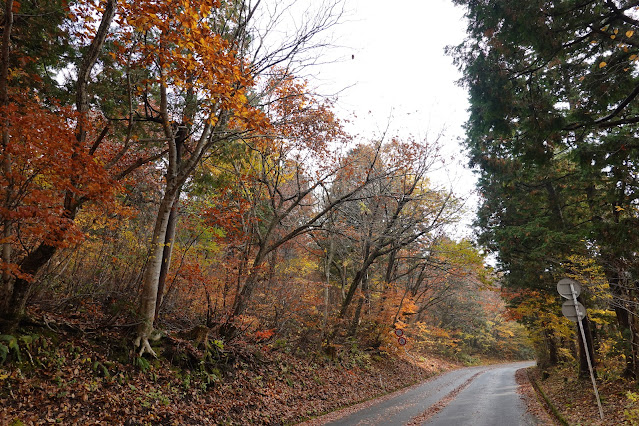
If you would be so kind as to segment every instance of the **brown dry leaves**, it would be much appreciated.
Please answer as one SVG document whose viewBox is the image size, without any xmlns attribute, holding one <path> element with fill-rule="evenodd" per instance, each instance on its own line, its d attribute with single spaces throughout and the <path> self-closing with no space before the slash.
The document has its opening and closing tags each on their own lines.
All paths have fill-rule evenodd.
<svg viewBox="0 0 639 426">
<path fill-rule="evenodd" d="M 81 333 L 61 332 L 40 338 L 22 353 L 23 361 L 20 367 L 4 365 L 0 369 L 0 424 L 8 424 L 17 419 L 28 424 L 60 423 L 65 424 L 283 424 L 295 422 L 387 393 L 425 379 L 450 365 L 433 359 L 419 365 L 396 356 L 379 358 L 360 352 L 334 362 L 318 355 L 293 355 L 296 349 L 293 345 L 278 349 L 241 342 L 224 349 L 233 354 L 228 365 L 221 366 L 223 378 L 206 387 L 202 378 L 192 373 L 189 377 L 166 360 L 154 361 L 145 373 L 130 364 L 124 345 L 117 353 L 115 342 L 124 336 L 105 332 L 83 337 Z"/>
<path fill-rule="evenodd" d="M 615 425 L 628 424 L 625 420 L 624 411 L 628 406 L 629 402 L 626 396 L 628 390 L 636 389 L 636 385 L 629 381 L 623 379 L 609 380 L 597 379 L 597 386 L 601 397 L 604 414 L 604 420 L 600 421 L 598 409 L 590 379 L 582 380 L 578 379 L 576 371 L 572 369 L 552 369 L 548 378 L 542 381 L 541 372 L 536 368 L 531 370 L 531 375 L 564 418 L 571 424 L 590 425 Z"/>
<path fill-rule="evenodd" d="M 525 403 L 528 411 L 530 413 L 544 425 L 561 425 L 551 414 L 543 401 L 542 397 L 537 394 L 528 377 L 527 371 L 532 369 L 521 369 L 516 372 L 516 381 L 519 386 L 518 391 Z"/>
</svg>

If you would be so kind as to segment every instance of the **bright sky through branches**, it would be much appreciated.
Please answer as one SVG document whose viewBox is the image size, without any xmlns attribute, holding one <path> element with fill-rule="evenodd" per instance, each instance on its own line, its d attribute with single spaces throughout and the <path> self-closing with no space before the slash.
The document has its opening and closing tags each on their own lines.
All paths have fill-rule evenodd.
<svg viewBox="0 0 639 426">
<path fill-rule="evenodd" d="M 445 46 L 458 44 L 463 40 L 465 33 L 464 11 L 447 0 L 404 0 L 392 4 L 379 0 L 346 0 L 346 11 L 343 24 L 334 27 L 335 42 L 341 45 L 339 61 L 312 68 L 311 73 L 317 80 L 320 92 L 329 93 L 340 91 L 337 104 L 340 116 L 355 114 L 350 130 L 364 137 L 379 135 L 389 126 L 389 134 L 412 135 L 420 139 L 432 140 L 443 131 L 442 141 L 449 168 L 448 172 L 435 177 L 441 185 L 452 186 L 459 195 L 466 196 L 474 187 L 474 178 L 471 172 L 463 167 L 467 162 L 457 141 L 463 134 L 462 126 L 467 118 L 468 104 L 466 90 L 455 83 L 462 76 L 444 51 Z M 470 205 L 476 204 L 476 198 L 471 196 Z"/>
<path fill-rule="evenodd" d="M 301 77 L 307 78 L 320 95 L 337 95 L 336 113 L 342 118 L 350 120 L 347 130 L 365 140 L 376 139 L 387 130 L 387 136 L 412 136 L 417 139 L 433 141 L 441 134 L 440 140 L 448 169 L 430 177 L 439 185 L 453 188 L 458 195 L 465 198 L 474 190 L 474 176 L 463 166 L 467 163 L 457 139 L 464 137 L 462 126 L 467 118 L 468 104 L 466 90 L 455 83 L 462 76 L 444 51 L 446 46 L 459 44 L 464 39 L 466 27 L 462 9 L 453 5 L 450 0 L 402 0 L 392 4 L 379 0 L 343 0 L 344 11 L 339 23 L 313 41 L 332 46 L 311 52 L 313 65 L 301 68 Z M 280 0 L 267 0 L 263 5 L 269 10 L 264 16 L 264 22 L 277 15 L 279 22 L 271 28 L 270 43 L 278 44 L 277 39 L 288 39 L 326 4 L 335 4 L 340 0 L 291 0 L 287 3 Z M 468 205 L 472 211 L 477 203 L 475 196 L 471 196 Z M 470 212 L 464 224 L 470 224 L 472 216 Z M 335 8 L 333 12 L 338 13 L 342 8 Z"/>
</svg>

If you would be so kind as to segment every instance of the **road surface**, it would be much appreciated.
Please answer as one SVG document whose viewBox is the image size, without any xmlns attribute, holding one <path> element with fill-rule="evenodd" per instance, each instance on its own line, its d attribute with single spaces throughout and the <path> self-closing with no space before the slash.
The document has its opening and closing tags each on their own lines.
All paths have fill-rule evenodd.
<svg viewBox="0 0 639 426">
<path fill-rule="evenodd" d="M 536 419 L 526 412 L 526 408 L 517 391 L 515 373 L 518 369 L 532 366 L 535 362 L 521 362 L 490 366 L 472 367 L 454 370 L 436 377 L 404 392 L 399 392 L 390 398 L 382 397 L 378 403 L 368 404 L 360 410 L 346 409 L 340 418 L 324 423 L 330 425 L 425 425 L 448 426 L 468 425 L 477 426 L 496 426 L 537 425 Z"/>
</svg>

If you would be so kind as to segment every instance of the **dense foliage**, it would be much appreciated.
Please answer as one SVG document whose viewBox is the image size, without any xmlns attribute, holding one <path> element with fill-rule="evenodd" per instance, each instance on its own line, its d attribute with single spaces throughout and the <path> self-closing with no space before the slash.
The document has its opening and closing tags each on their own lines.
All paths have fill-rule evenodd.
<svg viewBox="0 0 639 426">
<path fill-rule="evenodd" d="M 223 345 L 236 339 L 296 341 L 334 352 L 346 342 L 382 352 L 399 350 L 394 330 L 400 327 L 408 336 L 408 347 L 472 361 L 475 355 L 527 357 L 523 330 L 503 316 L 504 309 L 482 257 L 468 241 L 455 241 L 446 235 L 463 214 L 461 202 L 451 190 L 432 186 L 428 177 L 440 160 L 436 144 L 408 139 L 356 141 L 346 134 L 329 101 L 319 96 L 291 71 L 312 47 L 314 36 L 340 20 L 339 4 L 326 5 L 291 38 L 266 51 L 266 41 L 281 15 L 250 1 L 96 0 L 21 2 L 6 0 L 3 4 L 0 89 L 0 227 L 2 233 L 0 315 L 7 340 L 33 311 L 46 322 L 47 314 L 91 318 L 92 326 L 125 330 L 136 347 L 136 363 L 157 354 L 151 343 L 169 331 L 189 330 L 196 345 L 215 352 L 208 339 Z M 0 363 L 11 357 L 11 348 L 0 341 Z"/>
<path fill-rule="evenodd" d="M 540 355 L 550 364 L 571 357 L 571 328 L 560 316 L 560 298 L 556 293 L 555 284 L 566 275 L 576 278 L 585 285 L 584 301 L 590 310 L 589 325 L 602 359 L 620 355 L 626 362 L 625 374 L 636 377 L 639 372 L 637 360 L 637 308 L 638 244 L 637 137 L 639 119 L 636 101 L 639 91 L 638 3 L 631 1 L 547 1 L 457 0 L 456 4 L 465 5 L 469 22 L 466 42 L 450 49 L 464 73 L 463 82 L 469 89 L 471 105 L 467 131 L 467 145 L 472 164 L 478 172 L 482 203 L 477 221 L 481 243 L 496 253 L 505 284 L 511 292 L 512 305 L 517 314 L 536 333 Z M 602 289 L 609 297 L 601 297 Z"/>
</svg>

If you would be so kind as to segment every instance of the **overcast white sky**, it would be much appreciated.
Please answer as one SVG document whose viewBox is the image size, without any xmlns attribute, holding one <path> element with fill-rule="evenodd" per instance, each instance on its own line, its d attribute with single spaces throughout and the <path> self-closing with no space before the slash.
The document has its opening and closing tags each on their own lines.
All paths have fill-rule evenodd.
<svg viewBox="0 0 639 426">
<path fill-rule="evenodd" d="M 384 129 L 392 112 L 391 126 L 408 130 L 413 134 L 437 133 L 445 127 L 458 134 L 466 118 L 467 98 L 465 91 L 454 83 L 460 76 L 450 57 L 444 54 L 445 45 L 459 44 L 464 38 L 465 26 L 462 9 L 454 7 L 449 0 L 402 0 L 389 6 L 389 1 L 373 0 L 346 0 L 347 10 L 342 24 L 333 28 L 337 42 L 343 45 L 341 61 L 319 67 L 315 75 L 327 90 L 354 86 L 341 92 L 339 102 L 340 109 L 357 111 L 359 120 L 368 121 L 367 115 L 370 110 L 377 125 L 370 130 Z"/>
<path fill-rule="evenodd" d="M 370 140 L 380 136 L 388 126 L 388 135 L 412 136 L 421 140 L 435 140 L 440 132 L 445 155 L 450 165 L 448 174 L 441 171 L 431 177 L 441 185 L 452 186 L 460 196 L 467 196 L 474 188 L 474 176 L 462 166 L 467 163 L 457 142 L 463 135 L 462 126 L 467 118 L 467 92 L 455 83 L 461 75 L 444 51 L 445 46 L 458 44 L 464 39 L 466 27 L 462 9 L 454 6 L 450 0 L 400 0 L 393 2 L 378 0 L 343 0 L 345 7 L 342 23 L 332 28 L 332 41 L 342 47 L 325 50 L 320 58 L 330 63 L 309 67 L 304 72 L 321 94 L 339 93 L 336 110 L 340 117 L 351 119 L 348 131 Z M 303 10 L 320 7 L 320 0 L 297 0 L 290 12 L 292 21 L 300 22 Z M 476 197 L 471 197 L 470 206 L 476 204 Z"/>
<path fill-rule="evenodd" d="M 475 178 L 464 166 L 467 162 L 457 141 L 463 136 L 462 126 L 466 120 L 468 104 L 466 90 L 455 83 L 462 76 L 444 51 L 445 46 L 458 44 L 464 39 L 466 27 L 463 8 L 455 7 L 450 0 L 402 0 L 395 2 L 376 0 L 346 0 L 347 11 L 344 23 L 334 28 L 337 42 L 344 46 L 340 61 L 319 67 L 314 74 L 320 84 L 319 89 L 328 93 L 342 89 L 338 99 L 338 112 L 342 117 L 354 113 L 351 130 L 365 138 L 377 136 L 390 125 L 389 134 L 412 135 L 419 139 L 433 140 L 443 131 L 444 152 L 450 164 L 449 174 L 439 173 L 434 178 L 442 184 L 453 187 L 458 194 L 465 196 L 474 189 Z M 477 203 L 474 195 L 469 202 L 471 206 Z"/>
</svg>

